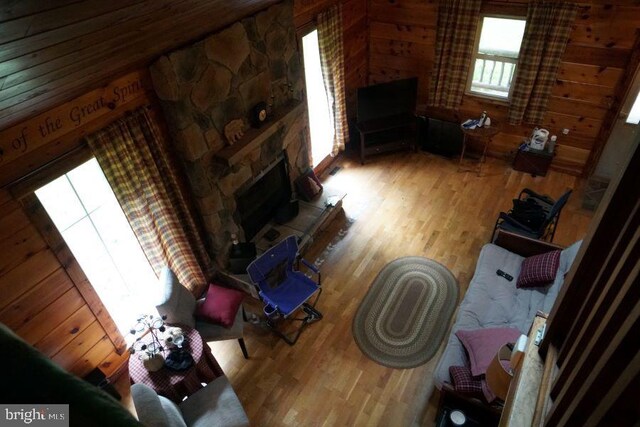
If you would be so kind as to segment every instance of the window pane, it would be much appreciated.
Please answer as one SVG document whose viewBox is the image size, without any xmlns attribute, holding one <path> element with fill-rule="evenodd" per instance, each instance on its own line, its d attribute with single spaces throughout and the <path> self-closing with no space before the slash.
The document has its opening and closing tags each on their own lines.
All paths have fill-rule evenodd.
<svg viewBox="0 0 640 427">
<path fill-rule="evenodd" d="M 62 176 L 46 186 L 36 191 L 37 196 L 45 207 L 49 206 L 52 208 L 46 208 L 47 212 L 60 232 L 65 230 L 74 223 L 80 220 L 84 215 L 84 210 L 80 202 L 66 176 Z"/>
<path fill-rule="evenodd" d="M 307 93 L 307 101 L 311 142 L 313 167 L 315 167 L 326 157 L 331 153 L 333 145 L 334 131 L 331 108 L 329 101 L 329 95 L 325 89 L 321 66 L 318 36 L 317 29 L 302 37 L 305 78 Z"/>
<path fill-rule="evenodd" d="M 98 164 L 96 159 L 92 159 L 68 173 L 68 177 L 83 203 L 87 211 L 90 212 L 97 208 L 106 201 L 112 199 L 117 201 L 105 177 Z"/>
<path fill-rule="evenodd" d="M 138 316 L 145 313 L 156 314 L 155 308 L 148 299 L 149 293 L 157 282 L 157 278 L 143 252 L 122 210 L 96 160 L 92 159 L 35 192 L 47 211 L 85 274 L 122 333 L 126 334 Z"/>
<path fill-rule="evenodd" d="M 626 120 L 626 123 L 635 124 L 639 124 L 640 122 L 640 92 L 636 97 L 628 116 Z"/>
<path fill-rule="evenodd" d="M 526 22 L 525 20 L 485 17 L 484 16 L 479 46 L 479 53 L 503 56 L 513 58 L 517 58 L 521 45 Z"/>
<path fill-rule="evenodd" d="M 516 65 L 513 60 L 517 59 L 524 32 L 526 21 L 519 19 L 484 17 L 480 35 L 478 55 L 483 57 L 476 58 L 471 81 L 470 91 L 495 97 L 508 98 Z"/>
</svg>

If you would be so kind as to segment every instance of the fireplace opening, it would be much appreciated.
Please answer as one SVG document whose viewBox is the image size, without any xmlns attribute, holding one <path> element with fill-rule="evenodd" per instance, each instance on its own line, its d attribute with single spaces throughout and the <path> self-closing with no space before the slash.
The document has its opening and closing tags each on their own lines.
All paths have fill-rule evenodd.
<svg viewBox="0 0 640 427">
<path fill-rule="evenodd" d="M 241 226 L 244 232 L 246 241 L 250 241 L 259 231 L 273 219 L 278 208 L 290 200 L 292 194 L 286 156 L 280 155 L 272 164 L 249 183 L 247 189 L 236 194 L 236 204 Z"/>
</svg>

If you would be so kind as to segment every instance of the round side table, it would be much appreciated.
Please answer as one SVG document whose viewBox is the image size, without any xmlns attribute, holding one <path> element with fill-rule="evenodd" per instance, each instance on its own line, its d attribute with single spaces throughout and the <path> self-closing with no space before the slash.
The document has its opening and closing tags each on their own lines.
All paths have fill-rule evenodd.
<svg viewBox="0 0 640 427">
<path fill-rule="evenodd" d="M 172 325 L 183 329 L 186 339 L 182 347 L 189 352 L 194 360 L 193 365 L 184 371 L 173 371 L 164 366 L 156 372 L 149 372 L 144 366 L 142 361 L 136 353 L 129 357 L 129 372 L 131 383 L 141 383 L 150 387 L 160 394 L 177 403 L 204 387 L 203 383 L 207 383 L 224 374 L 218 363 L 212 354 L 209 347 L 195 329 L 180 325 Z M 165 350 L 164 354 L 165 359 L 169 352 Z M 146 337 L 150 341 L 151 337 Z"/>
<path fill-rule="evenodd" d="M 461 126 L 462 131 L 464 135 L 462 149 L 459 161 L 458 171 L 469 171 L 462 169 L 462 166 L 468 138 L 477 139 L 483 143 L 483 150 L 477 169 L 472 171 L 476 171 L 477 176 L 481 176 L 481 168 L 486 159 L 486 153 L 493 137 L 500 132 L 499 122 L 492 120 L 490 127 L 486 127 L 471 129 L 466 129 Z"/>
</svg>

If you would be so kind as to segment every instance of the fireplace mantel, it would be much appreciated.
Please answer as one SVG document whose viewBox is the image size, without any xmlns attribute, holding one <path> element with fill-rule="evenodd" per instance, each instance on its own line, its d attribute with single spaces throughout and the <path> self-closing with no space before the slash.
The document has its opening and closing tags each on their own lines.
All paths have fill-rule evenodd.
<svg viewBox="0 0 640 427">
<path fill-rule="evenodd" d="M 298 115 L 302 113 L 303 105 L 302 101 L 293 100 L 273 113 L 271 117 L 259 128 L 249 128 L 243 136 L 240 141 L 226 147 L 216 153 L 216 157 L 220 159 L 230 167 L 238 163 L 253 150 L 258 147 L 279 130 L 281 126 L 295 119 Z"/>
</svg>

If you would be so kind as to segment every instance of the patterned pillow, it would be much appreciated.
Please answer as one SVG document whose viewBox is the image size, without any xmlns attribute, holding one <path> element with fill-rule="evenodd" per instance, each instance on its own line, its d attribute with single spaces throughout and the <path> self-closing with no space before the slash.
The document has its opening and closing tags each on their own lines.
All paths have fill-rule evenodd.
<svg viewBox="0 0 640 427">
<path fill-rule="evenodd" d="M 561 250 L 555 250 L 546 253 L 529 257 L 524 260 L 522 264 L 516 287 L 519 288 L 525 288 L 545 286 L 553 283 L 560 263 Z"/>
<path fill-rule="evenodd" d="M 454 388 L 457 392 L 466 393 L 482 393 L 482 380 L 473 377 L 469 368 L 464 366 L 452 366 L 448 369 L 453 382 Z"/>
</svg>

